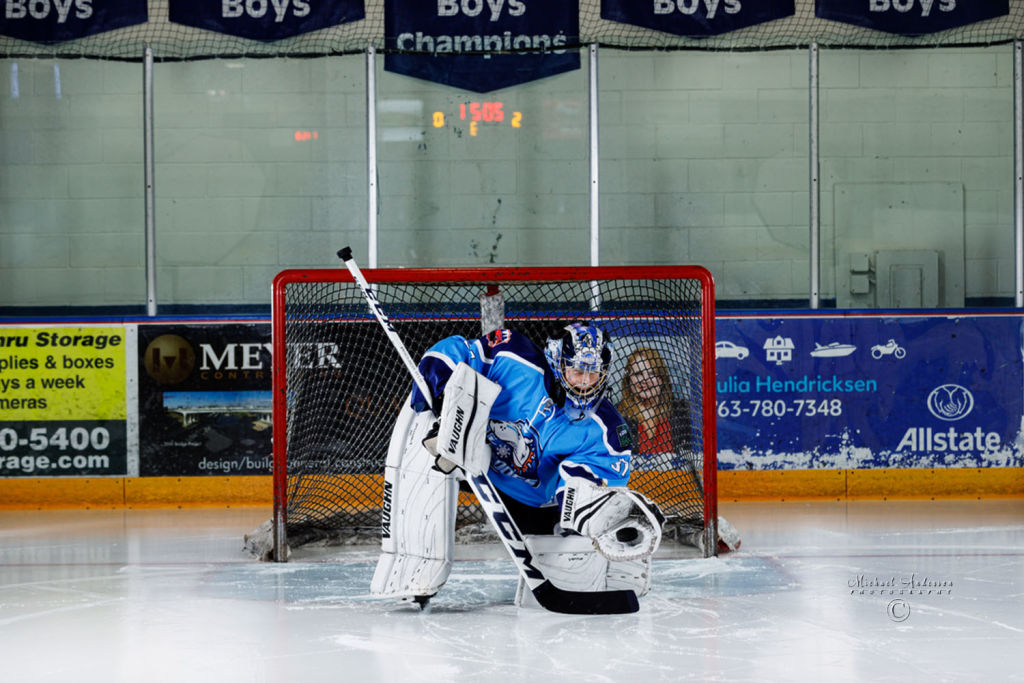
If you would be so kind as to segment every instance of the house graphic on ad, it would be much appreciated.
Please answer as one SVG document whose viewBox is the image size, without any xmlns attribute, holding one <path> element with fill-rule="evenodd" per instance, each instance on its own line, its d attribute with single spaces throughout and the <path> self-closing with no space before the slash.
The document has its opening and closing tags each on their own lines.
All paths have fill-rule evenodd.
<svg viewBox="0 0 1024 683">
<path fill-rule="evenodd" d="M 766 340 L 763 347 L 766 352 L 766 357 L 768 362 L 773 362 L 779 365 L 792 360 L 793 351 L 795 347 L 791 338 L 785 337 L 785 338 L 780 335 Z"/>
</svg>

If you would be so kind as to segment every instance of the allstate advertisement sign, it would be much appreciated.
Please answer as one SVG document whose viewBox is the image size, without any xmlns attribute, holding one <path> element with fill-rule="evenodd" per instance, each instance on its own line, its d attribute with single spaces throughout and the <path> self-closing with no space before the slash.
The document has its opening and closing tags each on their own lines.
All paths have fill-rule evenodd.
<svg viewBox="0 0 1024 683">
<path fill-rule="evenodd" d="M 795 11 L 794 0 L 649 0 L 643 3 L 632 0 L 601 0 L 601 18 L 683 36 L 700 37 L 720 34 L 793 15 Z"/>
<path fill-rule="evenodd" d="M 221 0 L 212 2 L 208 0 L 169 0 L 169 18 L 171 22 L 250 39 L 269 42 L 311 32 L 344 23 L 363 19 L 365 15 L 364 0 Z"/>
<path fill-rule="evenodd" d="M 575 0 L 441 0 L 426 2 L 418 0 L 385 0 L 386 70 L 476 92 L 487 92 L 578 69 L 580 60 L 578 50 L 566 48 L 579 43 L 579 8 Z"/>
<path fill-rule="evenodd" d="M 4 12 L 0 16 L 0 34 L 41 43 L 54 43 L 77 39 L 112 30 L 147 22 L 148 16 L 146 0 L 51 0 L 4 0 Z"/>
<path fill-rule="evenodd" d="M 1023 328 L 1019 318 L 994 316 L 950 318 L 848 316 L 827 318 L 771 317 L 718 318 L 716 353 L 719 463 L 721 469 L 901 468 L 930 467 L 1004 467 L 1024 465 L 1024 446 L 1021 429 L 1024 412 L 1024 380 L 1021 363 Z"/>
<path fill-rule="evenodd" d="M 913 36 L 942 31 L 1009 14 L 1009 0 L 816 0 L 816 17 L 827 19 L 891 33 Z"/>
</svg>

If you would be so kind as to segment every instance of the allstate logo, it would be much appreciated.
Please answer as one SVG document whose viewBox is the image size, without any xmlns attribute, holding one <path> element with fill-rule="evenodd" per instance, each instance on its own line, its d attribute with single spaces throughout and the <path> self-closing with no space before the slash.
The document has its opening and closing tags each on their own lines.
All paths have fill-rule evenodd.
<svg viewBox="0 0 1024 683">
<path fill-rule="evenodd" d="M 957 384 L 945 384 L 935 388 L 929 395 L 927 401 L 927 407 L 933 416 L 943 421 L 955 421 L 964 418 L 973 410 L 974 400 L 972 393 L 966 388 Z"/>
</svg>

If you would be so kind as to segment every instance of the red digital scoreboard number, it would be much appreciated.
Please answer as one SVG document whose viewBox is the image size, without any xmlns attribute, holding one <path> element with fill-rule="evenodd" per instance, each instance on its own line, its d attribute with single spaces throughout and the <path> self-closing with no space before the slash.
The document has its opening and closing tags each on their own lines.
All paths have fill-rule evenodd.
<svg viewBox="0 0 1024 683">
<path fill-rule="evenodd" d="M 472 101 L 459 104 L 458 113 L 458 119 L 462 121 L 469 121 L 470 136 L 478 136 L 480 124 L 497 125 L 508 125 L 517 129 L 521 127 L 523 118 L 522 112 L 514 111 L 506 113 L 504 103 L 499 101 Z M 433 127 L 438 128 L 445 127 L 447 120 L 445 113 L 441 111 L 433 111 Z"/>
</svg>

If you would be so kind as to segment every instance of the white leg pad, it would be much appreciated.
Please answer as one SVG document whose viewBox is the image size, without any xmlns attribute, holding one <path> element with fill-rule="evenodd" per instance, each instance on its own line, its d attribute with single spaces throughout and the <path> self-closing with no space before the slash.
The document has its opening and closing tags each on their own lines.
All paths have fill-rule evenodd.
<svg viewBox="0 0 1024 683">
<path fill-rule="evenodd" d="M 434 458 L 421 444 L 435 420 L 430 412 L 416 413 L 406 405 L 397 419 L 392 436 L 385 470 L 384 497 L 382 508 L 382 551 L 371 584 L 371 594 L 380 597 L 408 598 L 433 595 L 444 585 L 450 573 L 454 551 L 454 530 L 458 491 L 456 480 L 432 468 Z"/>
<path fill-rule="evenodd" d="M 649 590 L 651 582 L 651 556 L 629 561 L 612 561 L 596 550 L 592 539 L 582 536 L 526 535 L 524 539 L 538 567 L 555 586 L 564 590 L 584 592 L 598 592 L 610 590 L 632 590 L 639 596 L 645 595 Z M 515 601 L 516 605 L 522 607 L 540 607 L 520 576 Z"/>
</svg>

